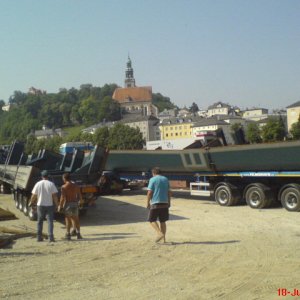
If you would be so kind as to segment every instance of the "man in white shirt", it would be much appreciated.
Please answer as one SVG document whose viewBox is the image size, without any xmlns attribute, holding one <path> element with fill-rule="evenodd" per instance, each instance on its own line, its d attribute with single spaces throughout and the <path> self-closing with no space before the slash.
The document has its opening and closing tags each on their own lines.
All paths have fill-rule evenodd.
<svg viewBox="0 0 300 300">
<path fill-rule="evenodd" d="M 46 215 L 47 216 L 48 224 L 48 228 L 49 242 L 55 242 L 53 232 L 53 222 L 54 216 L 55 206 L 58 206 L 58 200 L 57 193 L 58 191 L 54 183 L 48 180 L 48 172 L 45 170 L 41 172 L 42 180 L 36 183 L 32 191 L 31 202 L 37 202 L 37 219 L 38 217 L 37 226 L 37 241 L 39 242 L 43 241 L 42 233 L 43 227 L 43 221 Z"/>
</svg>

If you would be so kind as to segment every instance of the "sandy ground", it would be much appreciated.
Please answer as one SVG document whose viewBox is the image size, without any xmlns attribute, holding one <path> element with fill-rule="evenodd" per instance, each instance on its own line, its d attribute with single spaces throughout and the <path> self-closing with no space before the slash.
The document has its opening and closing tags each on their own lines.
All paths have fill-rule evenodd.
<svg viewBox="0 0 300 300">
<path fill-rule="evenodd" d="M 155 233 L 145 221 L 148 212 L 144 207 L 146 196 L 142 193 L 125 192 L 120 196 L 101 197 L 97 201 L 97 207 L 90 210 L 86 216 L 82 218 L 82 241 L 62 241 L 66 229 L 61 221 L 55 221 L 55 234 L 57 241 L 53 246 L 46 242 L 38 243 L 32 238 L 25 238 L 17 240 L 12 249 L 0 249 L 0 299 L 273 299 L 296 299 L 297 297 L 278 297 L 278 289 L 300 290 L 300 271 L 299 264 L 300 242 L 300 213 L 291 213 L 279 207 L 265 210 L 253 210 L 246 206 L 230 207 L 220 207 L 210 200 L 201 200 L 184 193 L 177 193 L 173 199 L 166 244 L 154 244 Z M 35 228 L 36 223 L 28 220 L 23 214 L 16 210 L 10 196 L 0 195 L 0 207 L 7 208 L 16 213 L 18 220 L 0 222 L 0 226 L 16 228 Z M 43 230 L 47 231 L 46 221 Z"/>
</svg>

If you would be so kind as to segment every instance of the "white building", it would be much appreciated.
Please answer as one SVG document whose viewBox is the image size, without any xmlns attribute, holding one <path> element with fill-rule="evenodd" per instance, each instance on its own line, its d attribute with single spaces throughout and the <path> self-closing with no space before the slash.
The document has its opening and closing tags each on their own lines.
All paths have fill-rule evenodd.
<svg viewBox="0 0 300 300">
<path fill-rule="evenodd" d="M 8 112 L 12 106 L 11 104 L 6 104 L 8 105 L 4 105 L 2 108 L 3 111 L 7 111 Z"/>
<path fill-rule="evenodd" d="M 248 119 L 246 120 L 258 121 L 264 119 L 268 117 L 268 109 L 262 108 L 252 108 L 254 109 L 249 109 L 245 110 L 242 112 L 243 118 Z"/>
<path fill-rule="evenodd" d="M 142 135 L 146 142 L 151 141 L 160 140 L 159 119 L 151 115 L 149 116 L 144 116 L 140 115 L 134 116 L 131 114 L 128 115 L 130 116 L 119 121 L 119 122 L 129 126 L 133 128 L 139 128 Z"/>
<path fill-rule="evenodd" d="M 235 109 L 231 106 L 227 104 L 220 102 L 218 102 L 208 107 L 207 116 L 210 117 L 216 115 L 235 115 Z"/>
<path fill-rule="evenodd" d="M 288 132 L 290 131 L 292 124 L 298 122 L 300 114 L 300 101 L 297 102 L 289 106 L 287 106 L 287 122 Z"/>
<path fill-rule="evenodd" d="M 210 136 L 211 135 L 219 129 L 222 129 L 227 144 L 235 144 L 231 131 L 231 124 L 223 120 L 220 120 L 216 118 L 207 118 L 209 119 L 204 119 L 196 123 L 192 126 L 192 133 L 194 137 Z"/>
<path fill-rule="evenodd" d="M 199 138 L 186 138 L 170 140 L 166 140 L 148 141 L 146 144 L 146 149 L 149 150 L 155 150 L 159 149 L 166 150 L 181 150 L 186 148 L 198 142 L 200 142 L 197 144 L 201 147 L 202 143 L 200 136 Z"/>
</svg>

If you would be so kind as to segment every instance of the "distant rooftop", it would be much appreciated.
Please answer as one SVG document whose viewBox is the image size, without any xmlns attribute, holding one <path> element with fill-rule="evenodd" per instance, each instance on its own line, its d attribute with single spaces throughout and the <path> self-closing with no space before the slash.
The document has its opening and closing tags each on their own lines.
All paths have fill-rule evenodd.
<svg viewBox="0 0 300 300">
<path fill-rule="evenodd" d="M 222 120 L 219 120 L 215 118 L 205 118 L 201 120 L 200 121 L 195 123 L 193 126 L 194 127 L 206 126 L 219 125 L 230 125 L 230 124 Z"/>
<path fill-rule="evenodd" d="M 233 107 L 228 104 L 225 104 L 225 103 L 218 101 L 220 102 L 215 103 L 207 108 L 210 109 L 218 108 L 223 107 L 221 108 L 225 107 L 229 108 Z"/>
<path fill-rule="evenodd" d="M 299 101 L 297 102 L 296 102 L 286 107 L 289 108 L 300 107 L 300 101 Z"/>
<path fill-rule="evenodd" d="M 112 98 L 120 103 L 134 102 L 151 101 L 152 101 L 152 87 L 148 86 L 146 87 L 134 87 L 122 88 L 118 88 L 114 91 L 113 96 Z"/>
<path fill-rule="evenodd" d="M 202 119 L 202 117 L 198 116 L 189 116 L 187 117 L 175 117 L 162 120 L 161 125 L 175 124 L 179 124 L 188 123 L 196 122 Z"/>
<path fill-rule="evenodd" d="M 265 108 L 261 108 L 255 107 L 254 108 L 248 109 L 243 110 L 243 112 L 248 111 L 260 110 L 264 110 L 268 111 L 269 110 Z"/>
</svg>

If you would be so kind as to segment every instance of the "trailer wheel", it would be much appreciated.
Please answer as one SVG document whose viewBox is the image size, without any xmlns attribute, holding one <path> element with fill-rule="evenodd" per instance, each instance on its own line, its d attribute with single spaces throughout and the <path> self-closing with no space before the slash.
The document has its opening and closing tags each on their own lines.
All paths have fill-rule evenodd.
<svg viewBox="0 0 300 300">
<path fill-rule="evenodd" d="M 258 209 L 265 208 L 269 206 L 273 203 L 274 198 L 273 194 L 268 192 L 267 187 L 261 184 L 257 184 L 252 186 L 251 186 L 246 190 L 245 197 L 247 203 L 251 208 Z"/>
<path fill-rule="evenodd" d="M 29 215 L 28 214 L 28 199 L 25 195 L 23 198 L 22 205 L 22 210 L 25 216 Z"/>
<path fill-rule="evenodd" d="M 5 194 L 10 194 L 11 193 L 11 189 L 10 185 L 3 183 L 2 188 L 2 193 Z"/>
<path fill-rule="evenodd" d="M 17 192 L 17 195 L 15 204 L 17 209 L 21 210 L 22 206 L 22 194 L 19 192 Z"/>
<path fill-rule="evenodd" d="M 282 193 L 280 198 L 282 205 L 286 210 L 291 211 L 297 212 L 300 211 L 300 192 L 299 188 L 295 187 L 287 187 Z"/>
<path fill-rule="evenodd" d="M 20 196 L 18 209 L 21 211 L 23 211 L 24 197 L 21 193 Z"/>
<path fill-rule="evenodd" d="M 217 187 L 214 192 L 214 196 L 215 200 L 219 205 L 224 206 L 231 206 L 235 204 L 236 204 L 237 200 L 239 200 L 234 194 L 232 189 L 229 185 L 223 184 Z"/>
<path fill-rule="evenodd" d="M 15 206 L 18 210 L 18 201 L 19 193 L 17 192 L 15 192 L 14 201 L 15 199 Z"/>
</svg>

